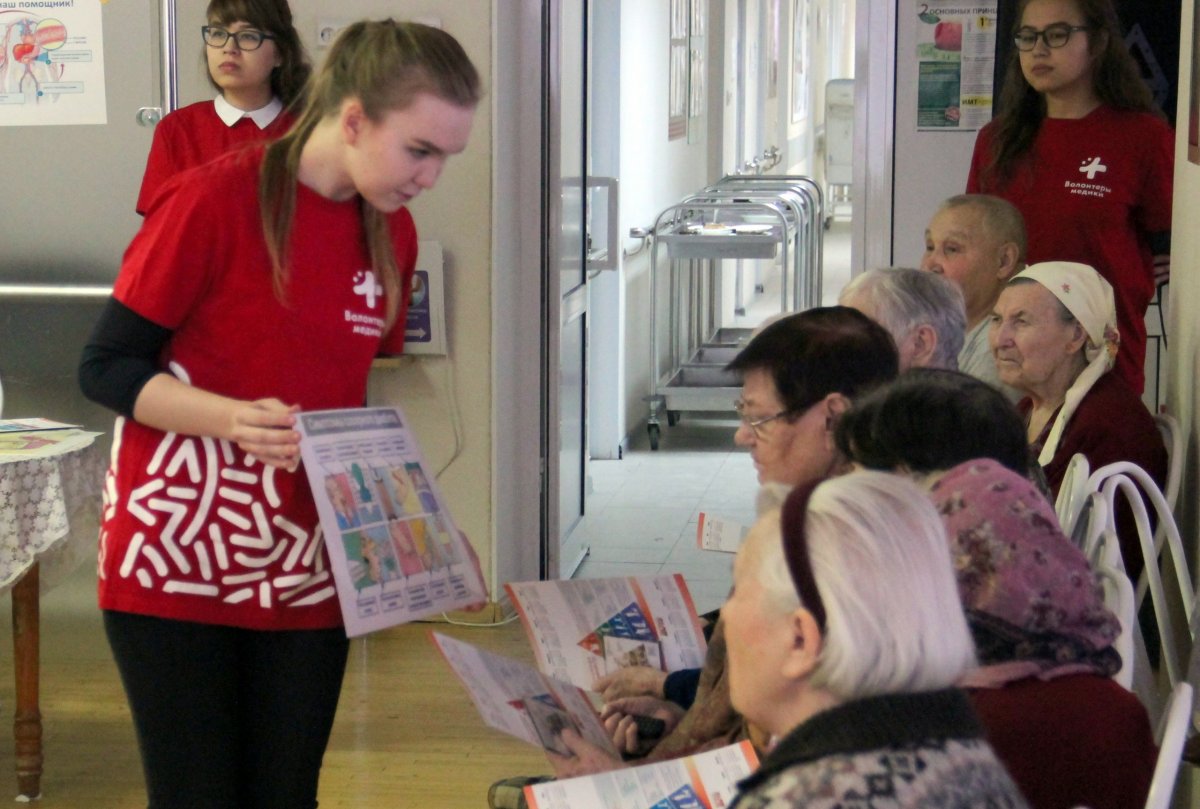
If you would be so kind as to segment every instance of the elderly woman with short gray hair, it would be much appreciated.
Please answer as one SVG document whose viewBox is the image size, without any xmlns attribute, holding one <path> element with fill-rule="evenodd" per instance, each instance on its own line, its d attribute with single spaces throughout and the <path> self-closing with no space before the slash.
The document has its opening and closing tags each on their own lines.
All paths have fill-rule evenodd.
<svg viewBox="0 0 1200 809">
<path fill-rule="evenodd" d="M 747 720 L 771 733 L 776 740 L 758 771 L 742 783 L 736 809 L 857 805 L 979 807 L 1026 807 L 1024 800 L 987 742 L 965 694 L 953 686 L 977 661 L 958 594 L 943 526 L 928 496 L 911 481 L 896 475 L 864 471 L 820 483 L 802 485 L 789 494 L 781 509 L 767 513 L 752 529 L 735 562 L 734 591 L 721 613 L 726 624 L 731 700 Z"/>
</svg>

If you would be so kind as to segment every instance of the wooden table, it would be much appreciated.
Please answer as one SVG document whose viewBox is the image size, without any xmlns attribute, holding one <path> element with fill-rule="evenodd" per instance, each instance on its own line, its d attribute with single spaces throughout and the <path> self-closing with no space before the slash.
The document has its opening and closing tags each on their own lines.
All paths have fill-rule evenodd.
<svg viewBox="0 0 1200 809">
<path fill-rule="evenodd" d="M 104 475 L 103 455 L 91 435 L 64 440 L 62 446 L 48 448 L 45 457 L 31 457 L 0 449 L 0 591 L 11 588 L 16 698 L 14 717 L 15 754 L 19 797 L 27 799 L 39 798 L 43 760 L 41 715 L 39 710 L 40 596 L 44 584 L 43 567 L 66 573 L 83 557 L 95 558 L 96 528 Z M 0 439 L 11 444 L 14 436 L 4 434 Z"/>
</svg>

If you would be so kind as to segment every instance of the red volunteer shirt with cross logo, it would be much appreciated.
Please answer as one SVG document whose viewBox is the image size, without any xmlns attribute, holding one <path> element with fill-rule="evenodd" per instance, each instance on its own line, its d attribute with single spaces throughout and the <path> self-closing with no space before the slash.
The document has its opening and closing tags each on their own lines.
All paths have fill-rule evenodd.
<svg viewBox="0 0 1200 809">
<path fill-rule="evenodd" d="M 1094 267 L 1114 288 L 1121 343 L 1114 371 L 1138 394 L 1143 390 L 1146 343 L 1145 313 L 1155 291 L 1153 258 L 1148 235 L 1171 230 L 1174 147 L 1174 136 L 1168 124 L 1151 114 L 1121 110 L 1103 105 L 1081 119 L 1044 119 L 1029 155 L 1008 183 L 998 184 L 984 179 L 984 168 L 990 160 L 994 125 L 985 126 L 976 142 L 966 191 L 998 195 L 1014 204 L 1023 215 L 1028 235 L 1028 262 L 1075 261 Z"/>
<path fill-rule="evenodd" d="M 299 184 L 290 244 L 290 277 L 284 302 L 276 296 L 257 203 L 258 172 L 264 150 L 255 147 L 178 175 L 155 199 L 142 228 L 126 252 L 113 295 L 125 305 L 173 333 L 160 361 L 164 370 L 199 388 L 246 401 L 272 397 L 308 410 L 362 406 L 372 358 L 402 350 L 406 291 L 396 328 L 384 335 L 385 292 L 372 271 L 365 243 L 358 198 L 335 203 Z M 167 433 L 118 417 L 106 486 L 100 542 L 100 606 L 105 609 L 255 629 L 304 629 L 340 626 L 341 618 L 311 492 L 302 468 L 292 473 L 264 466 L 227 441 Z M 412 217 L 403 209 L 389 218 L 403 289 L 410 290 L 418 243 Z"/>
</svg>

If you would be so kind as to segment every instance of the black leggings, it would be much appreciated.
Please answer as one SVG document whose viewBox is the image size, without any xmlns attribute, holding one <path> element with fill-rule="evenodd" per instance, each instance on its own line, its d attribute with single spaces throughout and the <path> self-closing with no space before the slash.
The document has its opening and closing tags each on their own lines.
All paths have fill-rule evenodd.
<svg viewBox="0 0 1200 809">
<path fill-rule="evenodd" d="M 348 641 L 343 630 L 257 631 L 108 611 L 104 612 L 105 628 L 130 704 L 139 743 L 151 809 L 314 809 L 321 763 L 332 727 L 348 653 Z"/>
</svg>

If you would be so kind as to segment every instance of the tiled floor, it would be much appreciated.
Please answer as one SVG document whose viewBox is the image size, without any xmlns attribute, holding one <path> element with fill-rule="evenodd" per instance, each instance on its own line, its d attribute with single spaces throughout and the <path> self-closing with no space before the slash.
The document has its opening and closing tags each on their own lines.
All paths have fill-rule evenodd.
<svg viewBox="0 0 1200 809">
<path fill-rule="evenodd" d="M 664 427 L 659 451 L 650 451 L 643 432 L 622 460 L 594 461 L 589 465 L 592 487 L 588 511 L 577 531 L 585 532 L 592 550 L 576 575 L 590 577 L 683 573 L 699 613 L 717 608 L 730 590 L 732 554 L 701 550 L 697 545 L 698 516 L 702 511 L 749 525 L 753 520 L 757 480 L 748 453 L 733 446 L 734 420 L 697 420 L 685 418 L 674 427 Z"/>
<path fill-rule="evenodd" d="M 622 460 L 594 460 L 589 463 L 590 489 L 584 519 L 576 529 L 585 533 L 591 551 L 575 575 L 589 578 L 682 573 L 700 613 L 716 608 L 724 601 L 730 587 L 732 555 L 697 548 L 698 517 L 702 511 L 749 525 L 754 521 L 754 499 L 759 485 L 748 453 L 732 444 L 737 421 L 732 419 L 700 419 L 686 414 L 675 427 L 663 424 L 659 451 L 650 451 L 643 424 L 631 431 L 631 445 Z M 839 220 L 825 233 L 823 303 L 831 306 L 850 277 L 850 223 Z M 757 307 L 748 307 L 747 319 L 751 325 L 772 312 L 779 290 L 769 281 Z"/>
</svg>

